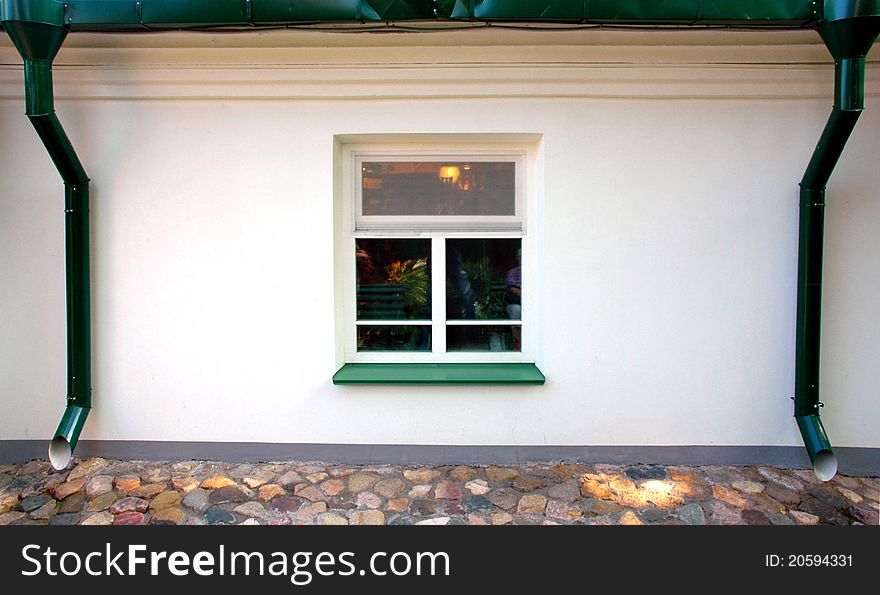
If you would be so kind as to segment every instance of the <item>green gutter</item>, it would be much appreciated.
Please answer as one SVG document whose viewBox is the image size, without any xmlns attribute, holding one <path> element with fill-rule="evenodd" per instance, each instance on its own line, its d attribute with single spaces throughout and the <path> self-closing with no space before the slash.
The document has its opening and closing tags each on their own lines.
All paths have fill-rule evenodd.
<svg viewBox="0 0 880 595">
<path fill-rule="evenodd" d="M 386 21 L 515 22 L 663 26 L 720 25 L 805 27 L 814 25 L 821 17 L 821 3 L 811 0 L 374 0 L 71 0 L 64 2 L 53 0 L 0 0 L 0 20 L 27 20 L 67 26 L 73 31 L 84 30 L 92 31 L 186 29 L 217 27 L 281 26 L 320 23 L 373 23 Z M 60 19 L 53 14 L 61 11 Z"/>
<path fill-rule="evenodd" d="M 605 24 L 625 23 L 650 25 L 663 24 L 686 24 L 735 23 L 763 21 L 767 23 L 800 23 L 820 18 L 815 2 L 799 0 L 668 0 L 662 1 L 612 0 L 521 0 L 512 2 L 507 0 L 456 1 L 451 17 L 457 18 L 576 21 Z"/>
<path fill-rule="evenodd" d="M 864 107 L 865 58 L 880 31 L 880 0 L 825 0 L 825 14 L 831 18 L 820 23 L 819 32 L 835 60 L 835 100 L 834 107 L 800 184 L 799 252 L 798 265 L 795 384 L 795 417 L 817 477 L 824 481 L 831 479 L 837 471 L 837 461 L 820 417 L 819 381 L 824 218 L 826 186 Z"/>
<path fill-rule="evenodd" d="M 68 465 L 91 407 L 90 329 L 89 258 L 89 179 L 54 111 L 52 75 L 52 62 L 67 34 L 66 28 L 41 22 L 6 21 L 3 26 L 24 60 L 24 73 L 26 114 L 46 148 L 65 185 L 65 237 L 67 330 L 67 406 L 49 447 L 49 457 L 55 469 L 63 469 Z"/>
</svg>

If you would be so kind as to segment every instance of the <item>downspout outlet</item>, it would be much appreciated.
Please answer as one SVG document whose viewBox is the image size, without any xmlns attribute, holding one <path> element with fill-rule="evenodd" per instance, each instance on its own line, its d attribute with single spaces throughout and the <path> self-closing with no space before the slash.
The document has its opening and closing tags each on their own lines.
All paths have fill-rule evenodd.
<svg viewBox="0 0 880 595">
<path fill-rule="evenodd" d="M 796 420 L 817 478 L 824 482 L 833 478 L 837 472 L 838 462 L 826 433 L 820 417 L 817 413 L 805 416 L 797 416 Z"/>
<path fill-rule="evenodd" d="M 73 453 L 90 410 L 89 408 L 73 405 L 69 405 L 64 412 L 61 420 L 53 438 L 50 443 L 48 453 L 50 462 L 57 471 L 66 468 L 72 459 Z"/>
</svg>

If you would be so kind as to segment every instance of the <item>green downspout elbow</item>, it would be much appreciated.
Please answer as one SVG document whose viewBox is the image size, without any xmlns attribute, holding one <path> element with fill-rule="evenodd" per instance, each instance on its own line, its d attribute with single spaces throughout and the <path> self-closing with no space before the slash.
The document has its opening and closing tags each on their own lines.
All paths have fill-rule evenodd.
<svg viewBox="0 0 880 595">
<path fill-rule="evenodd" d="M 89 217 L 89 179 L 54 111 L 52 75 L 52 62 L 65 38 L 67 31 L 63 26 L 40 22 L 20 21 L 7 21 L 2 24 L 24 60 L 25 97 L 26 113 L 63 180 L 65 187 L 65 252 L 66 274 L 67 350 L 67 406 L 49 447 L 49 458 L 55 469 L 64 469 L 69 463 L 91 407 Z"/>
<path fill-rule="evenodd" d="M 825 4 L 826 20 L 820 23 L 818 30 L 835 60 L 835 100 L 834 107 L 800 184 L 800 199 L 794 414 L 817 478 L 826 482 L 837 473 L 837 460 L 820 417 L 819 380 L 824 218 L 826 186 L 864 107 L 865 58 L 880 30 L 880 1 L 827 0 Z"/>
</svg>

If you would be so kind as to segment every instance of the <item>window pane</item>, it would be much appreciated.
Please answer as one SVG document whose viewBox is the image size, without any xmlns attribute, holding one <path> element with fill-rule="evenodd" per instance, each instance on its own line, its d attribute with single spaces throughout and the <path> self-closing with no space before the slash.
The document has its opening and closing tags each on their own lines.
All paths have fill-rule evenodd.
<svg viewBox="0 0 880 595">
<path fill-rule="evenodd" d="M 383 162 L 375 161 L 362 163 L 362 215 L 367 216 L 515 216 L 515 162 Z"/>
<path fill-rule="evenodd" d="M 469 319 L 486 320 L 521 319 L 521 239 L 447 239 L 446 244 L 446 282 L 447 316 L 448 320 Z"/>
<path fill-rule="evenodd" d="M 469 325 L 447 325 L 447 351 L 451 352 L 458 351 L 521 351 L 521 327 L 512 325 L 497 326 Z"/>
<path fill-rule="evenodd" d="M 357 351 L 431 351 L 431 326 L 357 326 Z"/>
<path fill-rule="evenodd" d="M 431 319 L 430 296 L 430 267 L 429 260 L 431 243 L 430 239 L 357 239 L 356 244 L 357 278 L 357 319 L 364 320 L 427 320 Z"/>
</svg>

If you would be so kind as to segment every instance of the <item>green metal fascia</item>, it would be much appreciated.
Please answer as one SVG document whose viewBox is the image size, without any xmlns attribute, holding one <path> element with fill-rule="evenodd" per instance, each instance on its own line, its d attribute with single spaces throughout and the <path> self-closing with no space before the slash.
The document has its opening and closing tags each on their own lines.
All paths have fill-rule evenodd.
<svg viewBox="0 0 880 595">
<path fill-rule="evenodd" d="M 188 29 L 212 27 L 271 26 L 319 23 L 349 23 L 387 21 L 459 20 L 606 24 L 613 25 L 698 25 L 721 24 L 756 26 L 812 26 L 822 18 L 822 4 L 814 0 L 468 0 L 70 0 L 64 3 L 53 0 L 0 0 L 0 21 L 23 20 L 65 25 L 74 30 L 107 31 L 121 30 Z"/>
<path fill-rule="evenodd" d="M 534 364 L 508 363 L 442 364 L 350 364 L 343 365 L 332 378 L 335 385 L 542 385 L 546 382 L 544 375 Z"/>
<path fill-rule="evenodd" d="M 800 22 L 812 21 L 822 17 L 815 2 L 798 0 L 667 0 L 662 2 L 647 0 L 522 0 L 515 2 L 503 0 L 458 0 L 452 14 L 453 18 L 463 18 L 519 20 L 553 20 L 603 23 L 664 24 L 728 23 L 762 21 L 769 23 Z"/>
</svg>

